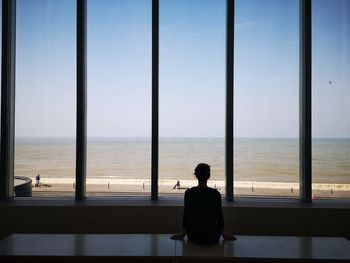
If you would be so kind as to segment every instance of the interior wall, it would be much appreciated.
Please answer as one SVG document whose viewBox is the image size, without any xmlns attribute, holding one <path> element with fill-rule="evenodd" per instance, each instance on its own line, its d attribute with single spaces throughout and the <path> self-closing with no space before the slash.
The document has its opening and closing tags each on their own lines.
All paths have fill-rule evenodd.
<svg viewBox="0 0 350 263">
<path fill-rule="evenodd" d="M 173 233 L 181 231 L 182 206 L 110 206 L 106 205 L 100 206 L 71 205 L 39 206 L 24 206 L 0 205 L 0 238 L 12 233 Z M 350 209 L 346 208 L 277 208 L 255 207 L 223 207 L 226 231 L 237 235 L 241 234 L 262 235 L 302 235 L 325 236 L 350 236 Z"/>
</svg>

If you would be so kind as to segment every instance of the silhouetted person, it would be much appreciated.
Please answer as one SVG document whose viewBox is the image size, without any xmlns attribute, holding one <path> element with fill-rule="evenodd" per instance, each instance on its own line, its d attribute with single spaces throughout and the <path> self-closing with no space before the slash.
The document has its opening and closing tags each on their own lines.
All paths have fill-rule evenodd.
<svg viewBox="0 0 350 263">
<path fill-rule="evenodd" d="M 173 189 L 177 189 L 175 188 L 180 189 L 180 182 L 178 179 L 177 182 L 174 186 Z"/>
<path fill-rule="evenodd" d="M 36 177 L 36 186 L 40 186 L 40 175 L 39 173 Z"/>
<path fill-rule="evenodd" d="M 207 181 L 210 177 L 210 168 L 209 164 L 199 163 L 195 169 L 195 175 L 198 180 L 198 186 L 190 189 L 186 190 L 184 200 L 183 225 L 183 232 L 172 236 L 171 238 L 175 240 L 184 238 L 186 234 L 190 241 L 200 244 L 213 244 L 218 242 L 221 235 L 226 240 L 236 240 L 234 236 L 225 234 L 224 229 L 224 221 L 222 211 L 221 198 L 221 194 L 216 190 L 207 186 Z"/>
</svg>

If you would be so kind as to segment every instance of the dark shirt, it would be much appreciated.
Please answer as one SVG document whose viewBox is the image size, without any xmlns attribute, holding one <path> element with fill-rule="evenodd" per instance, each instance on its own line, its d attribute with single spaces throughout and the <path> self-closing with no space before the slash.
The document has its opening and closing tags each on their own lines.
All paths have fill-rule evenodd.
<svg viewBox="0 0 350 263">
<path fill-rule="evenodd" d="M 187 235 L 190 240 L 197 243 L 209 244 L 218 242 L 220 235 L 220 229 L 224 228 L 224 223 L 221 202 L 221 194 L 215 189 L 207 187 L 205 188 L 194 187 L 185 191 L 185 196 L 184 207 L 183 222 L 183 226 L 186 230 Z"/>
</svg>

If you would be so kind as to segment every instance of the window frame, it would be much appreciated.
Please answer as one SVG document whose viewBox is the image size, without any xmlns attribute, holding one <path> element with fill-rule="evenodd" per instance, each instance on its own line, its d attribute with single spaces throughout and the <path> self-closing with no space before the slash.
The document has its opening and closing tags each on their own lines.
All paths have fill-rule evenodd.
<svg viewBox="0 0 350 263">
<path fill-rule="evenodd" d="M 2 0 L 2 44 L 1 113 L 1 133 L 0 186 L 0 200 L 6 200 L 14 197 L 13 183 L 14 173 L 14 149 L 15 99 L 14 95 L 15 89 L 15 61 L 16 9 L 16 0 Z M 311 203 L 312 184 L 311 127 L 311 55 L 312 51 L 311 42 L 312 33 L 311 22 L 312 0 L 299 0 L 300 42 L 299 59 L 299 133 L 300 199 L 301 203 Z M 77 78 L 76 159 L 76 181 L 75 200 L 80 201 L 86 199 L 86 155 L 87 139 L 86 135 L 87 101 L 86 95 L 87 61 L 87 0 L 77 0 L 77 45 L 77 57 L 76 62 Z M 234 199 L 234 162 L 233 158 L 234 148 L 234 136 L 233 132 L 234 122 L 234 27 L 235 0 L 226 0 L 226 118 L 225 141 L 225 156 L 226 200 L 232 203 Z M 152 120 L 151 177 L 151 200 L 158 200 L 159 142 L 159 0 L 152 0 L 152 6 Z M 242 196 L 235 199 L 241 200 Z M 287 197 L 281 200 L 289 200 Z"/>
</svg>

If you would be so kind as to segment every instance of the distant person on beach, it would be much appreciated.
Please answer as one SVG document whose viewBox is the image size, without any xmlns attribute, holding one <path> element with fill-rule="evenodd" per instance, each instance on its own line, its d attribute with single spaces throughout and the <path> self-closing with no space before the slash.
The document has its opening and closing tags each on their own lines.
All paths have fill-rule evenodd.
<svg viewBox="0 0 350 263">
<path fill-rule="evenodd" d="M 36 177 L 36 186 L 40 186 L 40 175 L 39 173 Z"/>
<path fill-rule="evenodd" d="M 174 186 L 173 189 L 177 189 L 175 188 L 180 189 L 180 182 L 178 179 L 177 182 Z"/>
<path fill-rule="evenodd" d="M 183 221 L 182 225 L 183 229 L 182 233 L 176 234 L 170 237 L 174 240 L 183 239 L 186 235 L 190 241 L 200 244 L 214 244 L 218 242 L 221 236 L 226 240 L 237 240 L 233 235 L 229 235 L 224 232 L 224 222 L 221 201 L 221 194 L 216 190 L 207 186 L 207 181 L 210 177 L 210 165 L 203 163 L 199 163 L 195 169 L 195 175 L 198 180 L 198 186 L 189 189 L 185 191 L 184 204 Z"/>
</svg>

